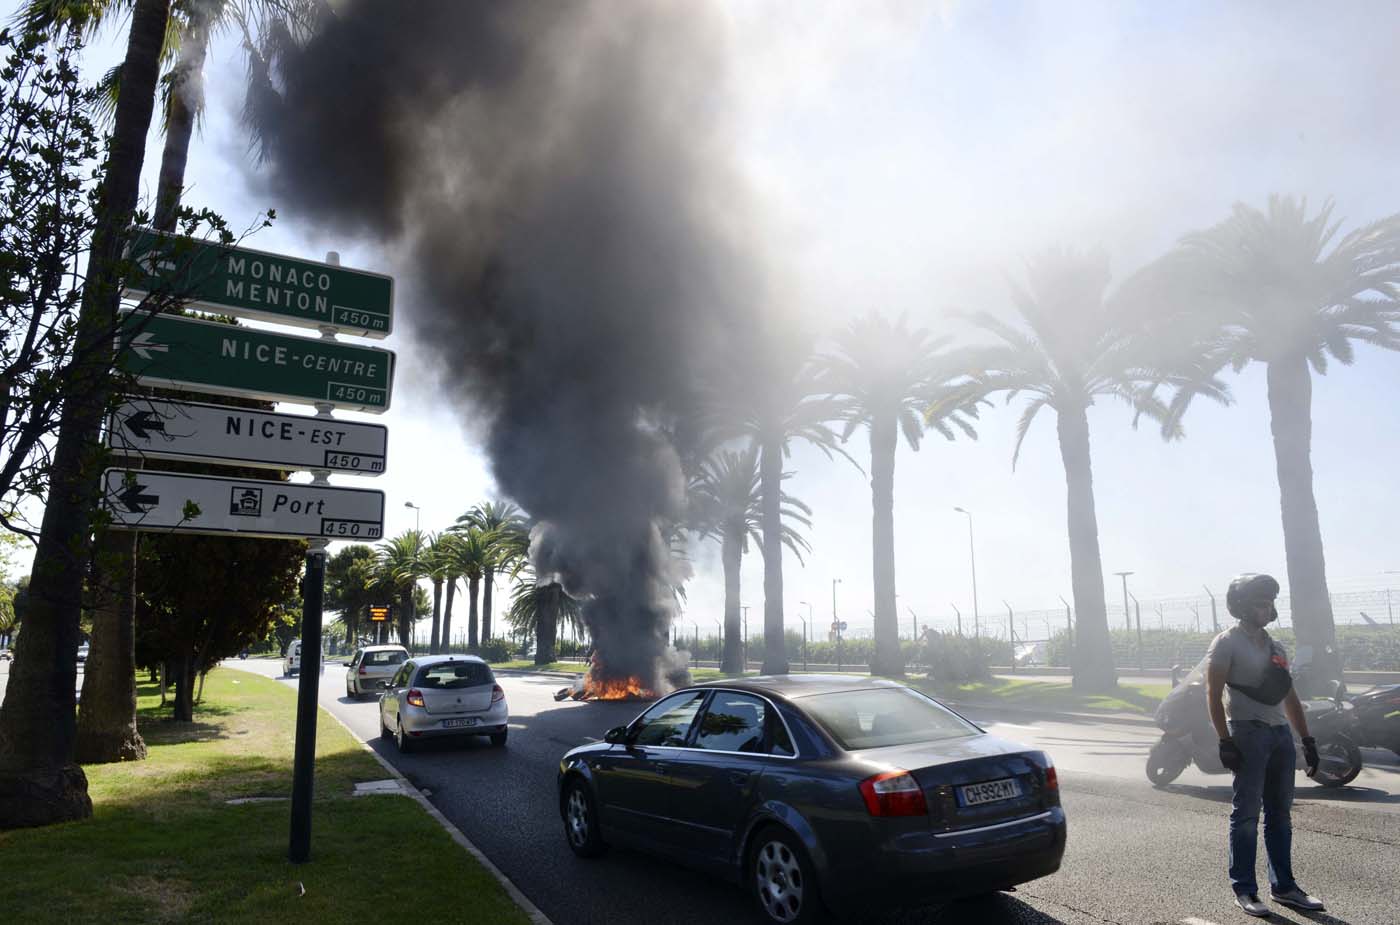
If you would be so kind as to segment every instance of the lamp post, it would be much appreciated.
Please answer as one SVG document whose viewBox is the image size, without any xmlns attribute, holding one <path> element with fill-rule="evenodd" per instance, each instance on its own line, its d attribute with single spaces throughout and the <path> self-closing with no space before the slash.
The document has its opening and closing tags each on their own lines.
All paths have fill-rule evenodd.
<svg viewBox="0 0 1400 925">
<path fill-rule="evenodd" d="M 808 669 L 808 651 L 809 621 L 813 619 L 813 606 L 810 602 L 802 601 L 799 604 L 804 605 L 808 608 L 808 619 L 803 619 L 799 612 L 799 617 L 803 622 L 803 667 L 805 673 Z"/>
<path fill-rule="evenodd" d="M 977 596 L 977 586 L 975 568 L 975 547 L 973 535 L 973 522 L 971 513 L 961 507 L 954 507 L 955 512 L 963 513 L 968 519 L 970 562 L 974 611 L 974 637 L 980 637 L 980 615 Z"/>
<path fill-rule="evenodd" d="M 1008 611 L 1008 626 L 1011 649 L 1011 672 L 1016 673 L 1016 637 L 1014 627 L 1014 611 L 1008 601 L 1002 600 Z"/>
<path fill-rule="evenodd" d="M 1217 635 L 1220 631 L 1220 628 L 1218 619 L 1216 599 L 1208 586 L 1203 586 L 1211 602 L 1211 607 L 1213 630 Z"/>
<path fill-rule="evenodd" d="M 836 578 L 832 580 L 832 612 L 833 628 L 836 633 L 837 651 L 837 669 L 840 673 L 842 666 L 842 655 L 843 651 L 842 640 L 842 635 L 839 621 L 837 616 L 836 599 L 836 585 L 841 583 L 842 579 Z"/>
<path fill-rule="evenodd" d="M 1129 609 L 1129 593 L 1127 589 L 1127 577 L 1136 574 L 1132 571 L 1122 571 L 1113 573 L 1122 579 L 1123 600 L 1123 604 L 1125 616 L 1125 627 L 1130 633 L 1132 628 L 1131 621 L 1131 612 Z"/>
<path fill-rule="evenodd" d="M 716 619 L 715 621 L 719 630 L 719 644 L 717 654 L 717 666 L 722 668 L 723 664 L 722 660 L 722 656 L 724 645 L 724 629 L 722 620 Z M 742 667 L 741 674 L 742 676 Z"/>
<path fill-rule="evenodd" d="M 743 614 L 742 621 L 741 673 L 747 669 L 748 660 L 747 648 L 748 644 L 747 621 L 747 613 L 750 605 L 741 605 L 741 609 Z"/>
<path fill-rule="evenodd" d="M 962 635 L 962 622 L 960 609 L 954 604 L 950 602 L 950 606 L 954 609 L 956 617 L 956 622 L 957 634 L 961 639 Z"/>
<path fill-rule="evenodd" d="M 1132 600 L 1135 608 L 1136 620 L 1137 642 L 1137 655 L 1138 669 L 1140 673 L 1143 669 L 1143 651 L 1140 604 L 1135 595 L 1131 595 Z"/>
<path fill-rule="evenodd" d="M 410 501 L 404 504 L 404 506 L 415 510 L 415 532 L 419 532 L 421 529 L 421 507 Z"/>
</svg>

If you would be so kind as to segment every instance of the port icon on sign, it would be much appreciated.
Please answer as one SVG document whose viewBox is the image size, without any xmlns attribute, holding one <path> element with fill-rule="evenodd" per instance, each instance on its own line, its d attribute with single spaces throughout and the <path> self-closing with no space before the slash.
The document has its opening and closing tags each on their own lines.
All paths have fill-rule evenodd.
<svg viewBox="0 0 1400 925">
<path fill-rule="evenodd" d="M 262 516 L 262 489 L 234 487 L 231 491 L 230 514 L 237 516 L 258 517 Z"/>
</svg>

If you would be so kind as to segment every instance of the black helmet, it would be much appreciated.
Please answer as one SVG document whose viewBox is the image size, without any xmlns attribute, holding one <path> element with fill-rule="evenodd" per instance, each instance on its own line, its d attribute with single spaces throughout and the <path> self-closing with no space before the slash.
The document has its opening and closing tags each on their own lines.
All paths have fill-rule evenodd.
<svg viewBox="0 0 1400 925">
<path fill-rule="evenodd" d="M 1237 619 L 1242 619 L 1249 614 L 1249 606 L 1264 602 L 1272 603 L 1281 590 L 1277 580 L 1266 574 L 1245 573 L 1238 576 L 1230 583 L 1226 598 L 1227 609 L 1231 615 Z"/>
</svg>

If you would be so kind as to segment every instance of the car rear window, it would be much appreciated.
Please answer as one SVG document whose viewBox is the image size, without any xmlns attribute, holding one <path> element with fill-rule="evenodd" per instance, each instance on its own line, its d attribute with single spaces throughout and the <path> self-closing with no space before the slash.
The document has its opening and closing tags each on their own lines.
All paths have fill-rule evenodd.
<svg viewBox="0 0 1400 925">
<path fill-rule="evenodd" d="M 478 662 L 451 662 L 426 666 L 420 670 L 414 682 L 414 686 L 438 689 L 460 689 L 494 683 L 494 678 L 488 666 Z"/>
<path fill-rule="evenodd" d="M 407 653 L 403 651 L 394 651 L 377 651 L 365 653 L 362 663 L 366 665 L 383 666 L 399 665 L 407 659 Z"/>
<path fill-rule="evenodd" d="M 954 738 L 978 734 L 977 728 L 927 697 L 908 688 L 893 687 L 818 694 L 802 698 L 799 705 L 845 750 L 856 750 Z"/>
</svg>

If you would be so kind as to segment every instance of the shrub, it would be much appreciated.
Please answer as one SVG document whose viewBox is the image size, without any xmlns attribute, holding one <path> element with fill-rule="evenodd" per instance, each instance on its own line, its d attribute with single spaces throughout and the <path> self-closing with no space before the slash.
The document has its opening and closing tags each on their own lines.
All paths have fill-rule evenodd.
<svg viewBox="0 0 1400 925">
<path fill-rule="evenodd" d="M 489 662 L 503 662 L 510 661 L 518 656 L 518 648 L 507 638 L 496 637 L 486 640 L 480 647 L 481 657 Z"/>
</svg>

